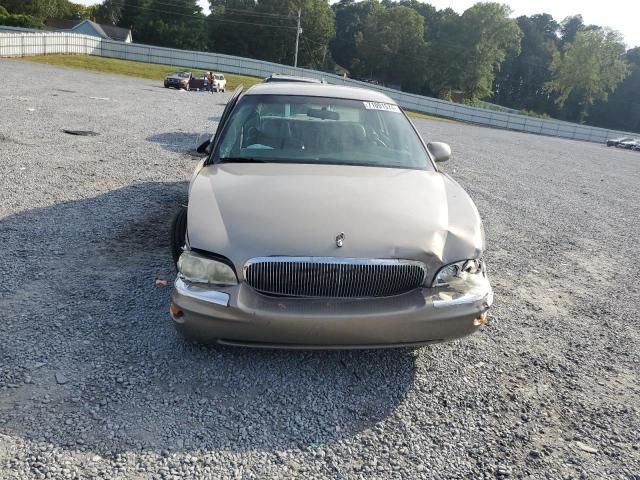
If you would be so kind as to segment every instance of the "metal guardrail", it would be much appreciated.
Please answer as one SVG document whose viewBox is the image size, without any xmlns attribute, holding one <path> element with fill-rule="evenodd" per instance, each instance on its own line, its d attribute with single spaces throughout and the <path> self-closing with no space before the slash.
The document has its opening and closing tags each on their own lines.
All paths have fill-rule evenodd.
<svg viewBox="0 0 640 480">
<path fill-rule="evenodd" d="M 469 106 L 429 97 L 421 96 L 358 81 L 323 72 L 252 59 L 208 52 L 189 51 L 102 39 L 86 35 L 64 32 L 37 32 L 0 26 L 0 57 L 16 57 L 53 54 L 83 54 L 183 67 L 226 72 L 259 77 L 265 77 L 275 73 L 322 79 L 332 84 L 343 84 L 380 91 L 392 98 L 405 109 L 482 125 L 550 136 L 593 142 L 603 142 L 611 138 L 625 136 L 639 136 L 632 133 L 606 129 L 550 119 L 545 119 Z"/>
</svg>

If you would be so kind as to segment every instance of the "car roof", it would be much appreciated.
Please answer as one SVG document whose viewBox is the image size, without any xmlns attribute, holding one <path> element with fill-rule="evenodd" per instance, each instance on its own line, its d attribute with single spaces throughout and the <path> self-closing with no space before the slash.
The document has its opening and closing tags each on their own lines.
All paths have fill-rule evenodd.
<svg viewBox="0 0 640 480">
<path fill-rule="evenodd" d="M 297 82 L 314 83 L 318 84 L 319 83 L 323 83 L 322 81 L 314 78 L 307 77 L 293 76 L 281 74 L 276 74 L 274 73 L 265 79 L 265 82 Z"/>
<path fill-rule="evenodd" d="M 262 83 L 253 86 L 246 91 L 245 95 L 279 95 L 302 96 L 311 96 L 346 99 L 367 101 L 396 104 L 395 101 L 383 93 L 367 89 L 354 87 L 324 84 L 301 83 L 272 82 L 274 83 Z"/>
</svg>

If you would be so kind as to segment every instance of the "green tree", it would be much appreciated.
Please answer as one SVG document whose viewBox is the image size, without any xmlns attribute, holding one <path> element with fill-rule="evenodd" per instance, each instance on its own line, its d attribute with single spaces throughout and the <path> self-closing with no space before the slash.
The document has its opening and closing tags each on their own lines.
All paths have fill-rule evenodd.
<svg viewBox="0 0 640 480">
<path fill-rule="evenodd" d="M 58 8 L 57 17 L 65 19 L 85 19 L 90 18 L 92 11 L 92 7 L 88 7 L 83 5 L 71 2 L 64 0 L 58 0 Z"/>
<path fill-rule="evenodd" d="M 332 6 L 335 14 L 335 36 L 330 43 L 330 49 L 333 59 L 340 65 L 350 70 L 352 69 L 353 60 L 356 55 L 356 39 L 362 32 L 368 16 L 378 3 L 378 0 L 368 0 L 357 2 L 354 0 L 341 0 Z"/>
<path fill-rule="evenodd" d="M 521 32 L 516 22 L 508 16 L 511 12 L 508 6 L 496 3 L 478 3 L 464 12 L 461 18 L 462 28 L 468 49 L 464 55 L 466 63 L 460 79 L 460 86 L 469 99 L 483 98 L 491 95 L 493 81 L 496 73 L 509 52 L 520 52 L 520 46 Z"/>
<path fill-rule="evenodd" d="M 138 26 L 139 19 L 147 12 L 146 8 L 149 2 L 148 0 L 122 0 L 122 2 L 115 2 L 120 3 L 121 7 L 119 13 L 119 17 L 117 25 L 122 27 L 131 29 L 137 42 Z"/>
<path fill-rule="evenodd" d="M 430 45 L 429 84 L 431 90 L 444 98 L 453 90 L 460 90 L 469 101 L 492 95 L 492 87 L 495 76 L 509 52 L 519 53 L 520 49 L 521 32 L 515 20 L 509 18 L 510 10 L 508 6 L 496 3 L 477 3 L 461 15 L 449 14 L 443 18 L 437 34 Z"/>
<path fill-rule="evenodd" d="M 44 20 L 51 18 L 58 18 L 73 19 L 88 18 L 90 10 L 83 5 L 65 0 L 2 0 L 3 5 L 10 13 L 28 15 Z"/>
<path fill-rule="evenodd" d="M 424 82 L 424 76 L 426 65 L 426 44 L 424 40 L 424 19 L 414 10 L 405 6 L 394 6 L 386 8 L 378 4 L 368 16 L 363 29 L 357 36 L 356 40 L 357 50 L 357 60 L 353 66 L 354 70 L 359 76 L 372 78 L 391 84 L 400 84 L 404 90 L 415 91 L 421 87 Z"/>
<path fill-rule="evenodd" d="M 122 14 L 122 4 L 117 0 L 104 0 L 101 4 L 94 6 L 92 14 L 99 23 L 115 25 L 119 24 Z"/>
<path fill-rule="evenodd" d="M 197 4 L 197 0 L 173 0 L 171 6 L 167 6 L 166 0 L 151 0 L 143 8 L 140 15 L 134 24 L 137 42 L 188 50 L 206 50 L 206 18 L 202 13 L 201 7 Z"/>
<path fill-rule="evenodd" d="M 302 11 L 302 19 L 301 24 L 303 31 L 301 35 L 301 49 L 299 53 L 299 61 L 297 65 L 310 68 L 319 68 L 326 64 L 331 57 L 329 49 L 329 42 L 335 35 L 335 15 L 329 4 L 329 0 L 305 0 L 299 4 Z M 287 36 L 285 43 L 286 46 L 292 45 Z M 290 0 L 286 1 L 290 4 Z"/>
<path fill-rule="evenodd" d="M 606 29 L 591 29 L 579 31 L 576 35 L 574 41 L 565 45 L 562 50 L 556 53 L 550 66 L 553 79 L 545 84 L 547 91 L 558 93 L 557 103 L 562 107 L 571 95 L 575 95 L 578 101 L 579 109 L 576 120 L 582 123 L 588 114 L 589 107 L 596 101 L 603 101 L 607 99 L 609 93 L 615 90 L 628 74 L 628 66 L 624 58 L 625 49 L 622 37 L 618 32 Z"/>
<path fill-rule="evenodd" d="M 636 132 L 640 133 L 640 46 L 627 51 L 625 58 L 630 66 L 630 73 L 627 77 L 608 98 L 607 101 L 601 101 L 594 105 L 590 117 L 590 123 L 599 126 L 616 129 Z"/>
<path fill-rule="evenodd" d="M 330 55 L 328 48 L 329 41 L 335 35 L 335 23 L 334 14 L 327 0 L 274 0 L 256 3 L 251 0 L 210 0 L 211 12 L 209 19 L 209 48 L 213 51 L 261 59 L 286 64 L 293 64 L 294 56 L 297 18 L 298 8 L 302 13 L 300 45 L 298 65 L 313 68 L 321 67 Z"/>
<path fill-rule="evenodd" d="M 401 0 L 398 2 L 394 2 L 390 0 L 383 0 L 383 4 L 390 7 L 391 6 L 398 5 L 411 8 L 424 18 L 425 24 L 425 33 L 427 33 L 427 29 L 432 26 L 434 21 L 437 21 L 438 17 L 438 10 L 433 5 L 416 0 Z"/>
<path fill-rule="evenodd" d="M 550 112 L 554 106 L 549 94 L 543 86 L 552 79 L 549 69 L 554 53 L 558 48 L 558 41 L 557 33 L 560 27 L 551 15 L 545 14 L 529 16 L 522 16 L 517 19 L 518 25 L 523 33 L 520 54 L 512 52 L 501 66 L 500 71 L 496 76 L 493 89 L 496 103 L 513 108 L 539 112 Z"/>
<path fill-rule="evenodd" d="M 585 29 L 583 18 L 581 15 L 576 15 L 574 16 L 569 16 L 563 20 L 561 26 L 560 37 L 563 44 L 572 43 L 575 41 L 576 36 L 578 32 Z"/>
<path fill-rule="evenodd" d="M 30 28 L 42 28 L 44 25 L 41 19 L 34 17 L 30 15 L 16 14 L 11 14 L 3 15 L 0 6 L 0 25 L 4 25 L 8 26 Z"/>
<path fill-rule="evenodd" d="M 424 40 L 428 43 L 440 24 L 442 18 L 442 14 L 446 15 L 445 11 L 443 10 L 439 12 L 435 7 L 430 4 L 422 2 L 418 0 L 401 0 L 396 3 L 391 0 L 383 0 L 383 5 L 388 6 L 398 5 L 411 8 L 424 18 Z"/>
<path fill-rule="evenodd" d="M 254 37 L 256 32 L 249 26 L 257 22 L 267 24 L 282 25 L 281 19 L 261 19 L 254 11 L 256 7 L 254 0 L 210 0 L 210 7 L 211 13 L 208 18 L 208 46 L 210 51 L 245 57 L 253 56 L 252 49 L 255 42 Z M 292 26 L 292 22 L 288 22 L 286 26 Z M 269 28 L 261 25 L 260 28 Z"/>
<path fill-rule="evenodd" d="M 58 0 L 3 0 L 3 5 L 7 10 L 13 14 L 17 14 L 30 15 L 37 18 L 44 19 L 58 16 L 59 8 Z"/>
</svg>

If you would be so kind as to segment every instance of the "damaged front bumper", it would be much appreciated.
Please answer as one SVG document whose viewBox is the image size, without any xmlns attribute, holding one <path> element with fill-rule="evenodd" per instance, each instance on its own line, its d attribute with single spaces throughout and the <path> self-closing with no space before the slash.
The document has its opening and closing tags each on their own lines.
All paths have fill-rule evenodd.
<svg viewBox="0 0 640 480">
<path fill-rule="evenodd" d="M 417 289 L 401 295 L 382 298 L 352 299 L 274 297 L 261 294 L 245 284 L 215 290 L 188 283 L 180 278 L 176 280 L 172 294 L 171 315 L 182 331 L 202 341 L 233 345 L 280 348 L 375 348 L 413 346 L 456 339 L 473 333 L 485 322 L 486 312 L 493 302 L 493 293 L 488 280 L 483 274 L 476 278 L 451 284 L 446 287 Z"/>
</svg>

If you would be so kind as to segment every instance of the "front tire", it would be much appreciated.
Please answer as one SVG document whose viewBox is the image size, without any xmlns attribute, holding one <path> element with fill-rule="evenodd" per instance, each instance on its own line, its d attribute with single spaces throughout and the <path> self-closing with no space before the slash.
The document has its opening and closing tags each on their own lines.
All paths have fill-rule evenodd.
<svg viewBox="0 0 640 480">
<path fill-rule="evenodd" d="M 178 260 L 183 251 L 186 240 L 187 224 L 187 214 L 188 210 L 187 207 L 181 206 L 172 219 L 170 236 L 172 256 L 175 264 L 177 265 Z"/>
</svg>

